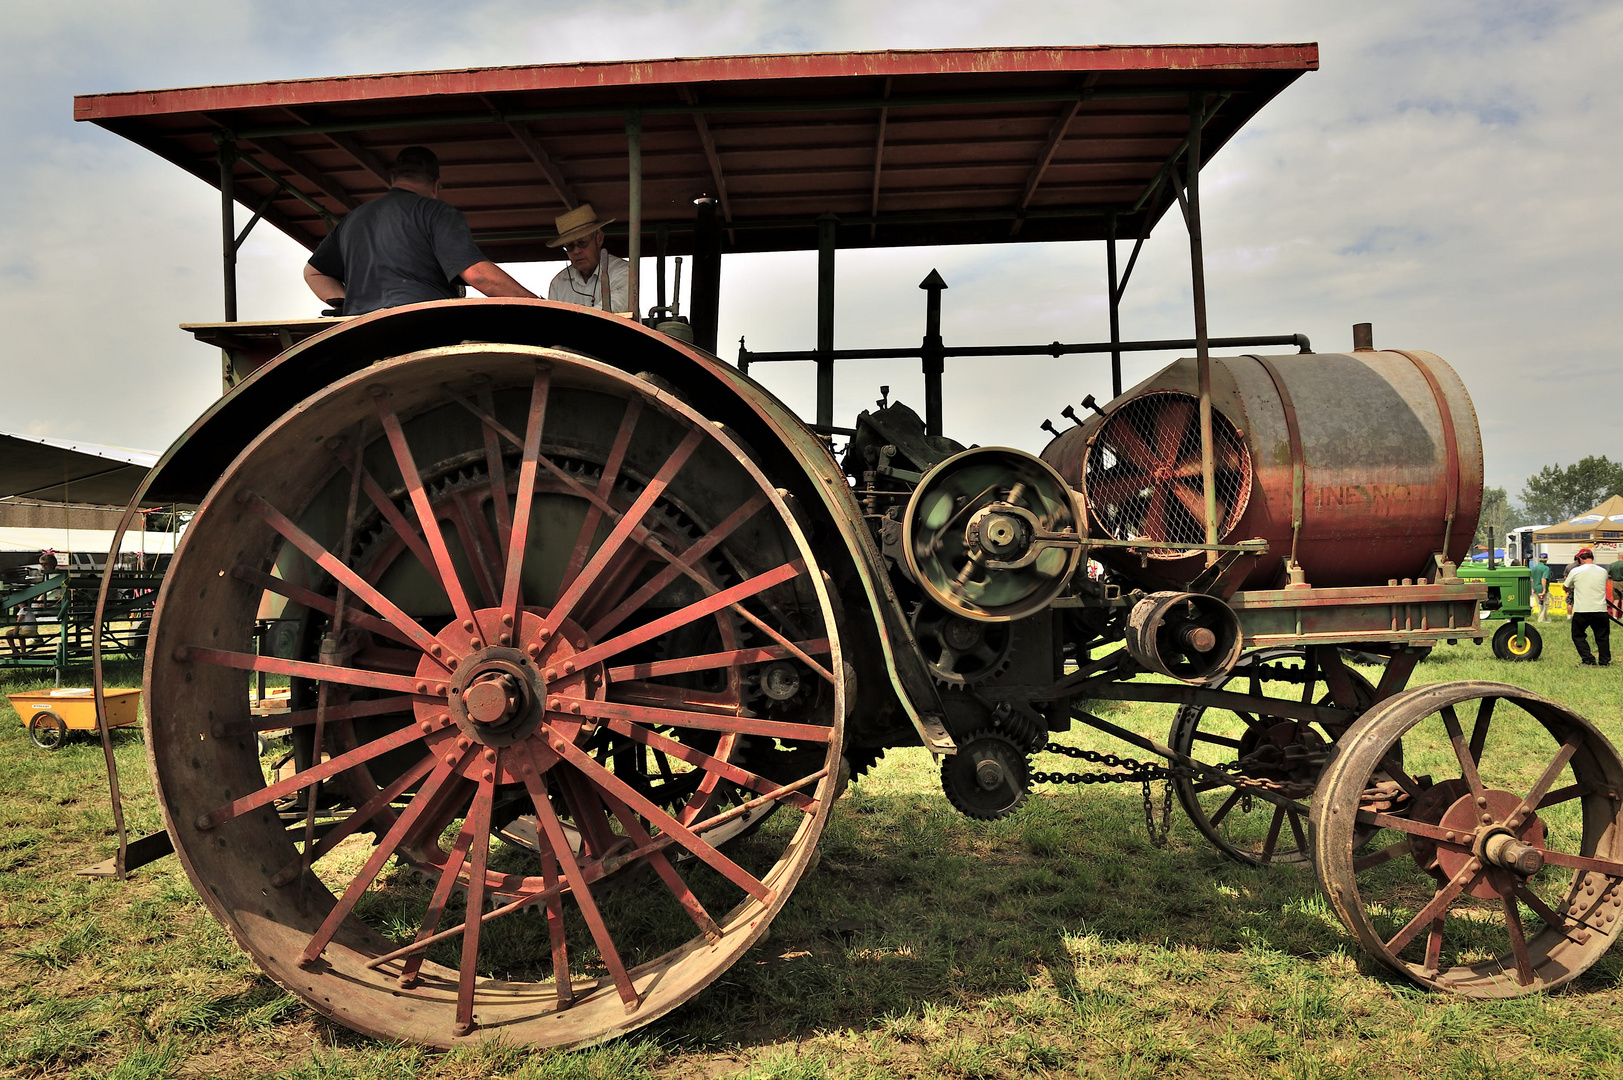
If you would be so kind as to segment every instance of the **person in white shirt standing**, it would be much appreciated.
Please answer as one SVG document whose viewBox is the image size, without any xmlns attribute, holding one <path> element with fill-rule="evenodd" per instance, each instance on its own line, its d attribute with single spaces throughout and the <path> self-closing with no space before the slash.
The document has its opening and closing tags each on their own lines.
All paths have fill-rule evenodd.
<svg viewBox="0 0 1623 1080">
<path fill-rule="evenodd" d="M 614 219 L 598 220 L 590 203 L 582 205 L 555 218 L 558 237 L 547 242 L 549 247 L 563 247 L 570 264 L 553 278 L 548 291 L 547 299 L 617 313 L 630 312 L 628 262 L 605 251 L 603 227 Z"/>
<path fill-rule="evenodd" d="M 1575 565 L 1569 570 L 1564 580 L 1567 593 L 1572 638 L 1582 664 L 1593 667 L 1597 662 L 1596 656 L 1592 655 L 1585 632 L 1592 629 L 1599 666 L 1609 666 L 1611 660 L 1609 642 L 1609 620 L 1606 591 L 1608 576 L 1606 570 L 1595 564 L 1592 549 L 1584 548 L 1577 552 Z"/>
</svg>

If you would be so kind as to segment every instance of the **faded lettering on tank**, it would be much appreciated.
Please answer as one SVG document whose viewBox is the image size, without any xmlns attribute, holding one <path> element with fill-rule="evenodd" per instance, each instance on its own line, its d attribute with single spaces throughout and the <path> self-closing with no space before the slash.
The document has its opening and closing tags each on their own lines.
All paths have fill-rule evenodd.
<svg viewBox="0 0 1623 1080">
<path fill-rule="evenodd" d="M 1317 491 L 1316 506 L 1321 509 L 1349 506 L 1357 508 L 1379 508 L 1383 505 L 1410 501 L 1413 495 L 1411 486 L 1406 484 L 1350 484 L 1348 485 L 1322 486 Z"/>
</svg>

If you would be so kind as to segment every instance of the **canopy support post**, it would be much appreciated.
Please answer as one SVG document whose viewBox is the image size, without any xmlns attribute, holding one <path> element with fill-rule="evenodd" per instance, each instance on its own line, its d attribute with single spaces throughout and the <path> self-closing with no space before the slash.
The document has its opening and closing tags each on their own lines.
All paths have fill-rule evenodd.
<svg viewBox="0 0 1623 1080">
<path fill-rule="evenodd" d="M 236 322 L 238 315 L 238 302 L 236 269 L 238 246 L 236 242 L 234 172 L 237 155 L 235 143 L 223 139 L 218 146 L 218 160 L 220 169 L 222 262 L 223 268 L 224 322 Z"/>
<path fill-rule="evenodd" d="M 626 117 L 626 134 L 628 154 L 629 181 L 628 298 L 633 320 L 640 319 L 640 270 L 642 219 L 642 172 L 641 149 L 642 117 L 639 112 L 627 112 Z"/>
<path fill-rule="evenodd" d="M 696 200 L 695 238 L 689 304 L 691 321 L 696 345 L 713 353 L 717 350 L 719 326 L 719 292 L 721 272 L 722 238 L 717 213 L 717 199 L 708 196 Z"/>
<path fill-rule="evenodd" d="M 657 305 L 659 309 L 665 309 L 667 305 L 666 276 L 666 261 L 668 245 L 669 229 L 667 225 L 661 223 L 656 229 L 656 261 Z"/>
<path fill-rule="evenodd" d="M 1205 543 L 1215 546 L 1218 538 L 1211 377 L 1198 178 L 1201 164 L 1201 135 L 1206 117 L 1204 109 L 1204 91 L 1190 94 L 1189 107 L 1189 135 L 1184 184 L 1187 204 L 1187 222 L 1191 254 L 1191 283 L 1194 314 L 1198 377 L 1202 480 L 1204 493 Z M 1212 565 L 1218 558 L 1217 551 L 1207 551 L 1207 565 Z"/>
<path fill-rule="evenodd" d="M 832 353 L 834 346 L 834 306 L 836 218 L 832 213 L 825 213 L 818 218 L 817 327 L 817 350 L 821 354 L 817 361 L 816 390 L 816 424 L 823 426 L 833 426 L 834 360 Z"/>
<path fill-rule="evenodd" d="M 1122 390 L 1122 364 L 1120 342 L 1119 304 L 1121 293 L 1118 283 L 1117 260 L 1117 216 L 1115 212 L 1107 214 L 1107 261 L 1110 341 L 1112 346 L 1111 355 L 1111 373 L 1112 399 L 1120 397 Z"/>
</svg>

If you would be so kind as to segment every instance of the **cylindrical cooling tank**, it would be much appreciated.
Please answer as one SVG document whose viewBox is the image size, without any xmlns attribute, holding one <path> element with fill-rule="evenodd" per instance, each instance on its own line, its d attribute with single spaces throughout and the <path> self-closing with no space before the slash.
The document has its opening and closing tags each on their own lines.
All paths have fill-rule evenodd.
<svg viewBox="0 0 1623 1080">
<path fill-rule="evenodd" d="M 1216 498 L 1222 542 L 1266 538 L 1270 548 L 1245 578 L 1244 588 L 1280 587 L 1285 581 L 1285 561 L 1294 550 L 1309 585 L 1320 587 L 1374 585 L 1423 575 L 1431 554 L 1444 551 L 1457 563 L 1467 552 L 1477 525 L 1482 500 L 1483 458 L 1478 420 L 1462 381 L 1446 362 L 1426 351 L 1360 351 L 1353 353 L 1212 358 Z M 1190 357 L 1174 363 L 1111 402 L 1104 413 L 1059 435 L 1041 456 L 1083 494 L 1094 536 L 1184 542 L 1203 541 L 1204 505 L 1198 415 L 1197 363 Z M 1205 568 L 1204 553 L 1158 552 L 1148 557 L 1095 546 L 1089 555 L 1148 588 L 1183 588 Z M 1292 530 L 1299 503 L 1300 529 Z"/>
</svg>

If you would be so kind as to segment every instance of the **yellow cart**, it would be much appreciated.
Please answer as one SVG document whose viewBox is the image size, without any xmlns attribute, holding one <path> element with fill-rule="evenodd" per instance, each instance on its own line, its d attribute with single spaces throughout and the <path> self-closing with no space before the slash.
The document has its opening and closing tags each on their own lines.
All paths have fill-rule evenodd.
<svg viewBox="0 0 1623 1080">
<path fill-rule="evenodd" d="M 62 747 L 70 731 L 93 732 L 98 729 L 94 693 L 91 689 L 57 689 L 46 691 L 9 695 L 9 699 L 35 745 L 47 751 Z M 110 728 L 137 724 L 141 689 L 112 689 L 105 692 Z"/>
</svg>

